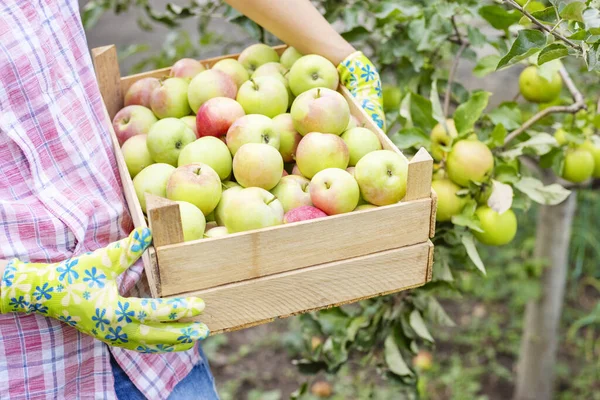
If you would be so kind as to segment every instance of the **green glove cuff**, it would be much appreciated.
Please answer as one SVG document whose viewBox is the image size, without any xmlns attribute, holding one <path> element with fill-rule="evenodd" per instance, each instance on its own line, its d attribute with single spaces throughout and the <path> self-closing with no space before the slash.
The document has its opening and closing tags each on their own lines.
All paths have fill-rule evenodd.
<svg viewBox="0 0 600 400">
<path fill-rule="evenodd" d="M 343 62 L 338 65 L 338 70 L 341 82 L 359 102 L 361 106 L 371 118 L 381 129 L 386 130 L 385 121 L 385 115 L 383 109 L 382 90 L 380 77 L 377 70 L 370 60 L 361 52 L 357 51 L 348 56 Z"/>
</svg>

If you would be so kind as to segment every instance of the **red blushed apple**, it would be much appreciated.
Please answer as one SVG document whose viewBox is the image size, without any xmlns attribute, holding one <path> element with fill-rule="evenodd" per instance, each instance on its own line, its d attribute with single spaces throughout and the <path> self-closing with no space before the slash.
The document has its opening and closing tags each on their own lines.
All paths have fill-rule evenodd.
<svg viewBox="0 0 600 400">
<path fill-rule="evenodd" d="M 130 138 L 137 135 L 143 135 L 147 134 L 151 127 L 157 120 L 157 119 L 151 110 L 145 107 L 138 105 L 131 105 L 120 110 L 115 116 L 113 120 L 113 127 L 120 145 L 122 145 Z"/>
<path fill-rule="evenodd" d="M 295 158 L 298 166 L 302 175 L 310 179 L 317 173 L 322 170 L 329 168 L 337 168 L 344 169 L 348 167 L 349 157 L 349 151 L 347 146 L 343 140 L 338 136 L 334 134 L 325 134 L 317 132 L 312 132 L 304 136 L 297 148 Z"/>
<path fill-rule="evenodd" d="M 328 168 L 317 173 L 311 180 L 309 190 L 312 204 L 329 215 L 341 214 L 353 211 L 357 207 L 360 193 L 358 184 L 352 175 L 343 169 L 335 168 Z"/>
<path fill-rule="evenodd" d="M 238 88 L 234 80 L 228 75 L 218 70 L 206 70 L 195 76 L 190 82 L 187 96 L 189 105 L 195 114 L 203 104 L 203 103 L 212 98 L 219 97 L 226 97 L 234 99 L 236 96 Z"/>
<path fill-rule="evenodd" d="M 152 93 L 156 88 L 160 87 L 160 83 L 159 79 L 150 77 L 141 79 L 132 84 L 125 94 L 124 101 L 124 106 L 135 105 L 140 105 L 150 109 L 151 107 L 151 99 Z"/>
<path fill-rule="evenodd" d="M 199 136 L 213 136 L 218 137 L 226 135 L 229 128 L 237 119 L 243 117 L 245 114 L 243 107 L 236 101 L 227 97 L 216 97 L 205 101 L 197 112 L 196 123 Z"/>
<path fill-rule="evenodd" d="M 194 77 L 198 74 L 206 69 L 199 61 L 189 58 L 183 58 L 176 62 L 172 67 L 170 73 L 170 77 L 190 78 L 190 79 Z"/>
<path fill-rule="evenodd" d="M 299 143 L 302 137 L 295 129 L 292 117 L 288 112 L 284 114 L 280 114 L 273 118 L 273 122 L 275 125 L 275 129 L 279 132 L 280 138 L 280 146 L 279 150 L 285 163 L 294 161 L 294 156 Z"/>
<path fill-rule="evenodd" d="M 290 223 L 319 218 L 327 217 L 327 214 L 315 207 L 311 206 L 303 206 L 296 208 L 289 211 L 284 215 L 284 223 Z"/>
<path fill-rule="evenodd" d="M 294 100 L 290 111 L 296 130 L 303 136 L 310 132 L 317 132 L 334 134 L 338 135 L 342 134 L 349 124 L 350 118 L 350 112 L 348 104 L 343 96 L 336 91 L 325 88 L 315 88 L 301 94 Z"/>
<path fill-rule="evenodd" d="M 201 137 L 198 135 L 196 123 L 196 116 L 192 115 L 188 115 L 179 119 L 182 121 L 193 131 L 197 138 Z"/>
</svg>

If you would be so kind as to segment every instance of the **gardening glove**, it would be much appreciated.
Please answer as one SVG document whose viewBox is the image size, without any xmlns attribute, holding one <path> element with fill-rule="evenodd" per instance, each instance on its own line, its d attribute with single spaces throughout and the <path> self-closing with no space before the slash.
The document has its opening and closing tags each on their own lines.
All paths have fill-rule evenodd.
<svg viewBox="0 0 600 400">
<path fill-rule="evenodd" d="M 119 295 L 116 278 L 139 258 L 152 241 L 150 229 L 135 229 L 129 237 L 92 252 L 55 264 L 28 263 L 14 259 L 6 266 L 1 285 L 0 300 L 0 313 L 15 312 L 36 313 L 59 320 L 110 345 L 147 353 L 182 351 L 190 349 L 196 341 L 207 338 L 209 331 L 205 324 L 197 322 L 186 323 L 176 322 L 179 318 L 195 316 L 204 310 L 204 300 L 192 297 L 187 298 L 157 299 L 123 298 Z"/>
<path fill-rule="evenodd" d="M 385 122 L 385 115 L 383 110 L 382 89 L 380 78 L 378 73 L 375 67 L 369 59 L 361 52 L 357 51 L 348 56 L 343 62 L 338 65 L 338 70 L 341 82 L 359 102 L 361 106 L 371 118 L 382 130 L 386 131 Z"/>
</svg>

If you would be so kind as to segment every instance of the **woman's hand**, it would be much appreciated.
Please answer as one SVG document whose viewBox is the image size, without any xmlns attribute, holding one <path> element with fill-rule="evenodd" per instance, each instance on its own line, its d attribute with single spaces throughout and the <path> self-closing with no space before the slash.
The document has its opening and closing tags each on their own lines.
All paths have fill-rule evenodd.
<svg viewBox="0 0 600 400">
<path fill-rule="evenodd" d="M 204 310 L 204 301 L 198 298 L 148 299 L 120 297 L 115 279 L 137 260 L 151 243 L 152 237 L 148 228 L 134 230 L 129 237 L 93 252 L 55 264 L 26 263 L 13 259 L 6 265 L 2 281 L 0 296 L 0 311 L 4 313 L 13 312 L 36 313 L 57 319 L 83 332 L 111 345 L 147 353 L 182 351 L 191 348 L 196 341 L 207 338 L 209 331 L 206 325 L 198 322 L 186 323 L 177 322 L 180 318 L 199 315 Z"/>
</svg>

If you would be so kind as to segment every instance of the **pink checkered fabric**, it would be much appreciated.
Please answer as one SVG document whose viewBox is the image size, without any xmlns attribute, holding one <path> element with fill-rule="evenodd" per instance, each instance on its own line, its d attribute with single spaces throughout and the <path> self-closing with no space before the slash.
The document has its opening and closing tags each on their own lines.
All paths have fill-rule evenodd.
<svg viewBox="0 0 600 400">
<path fill-rule="evenodd" d="M 0 259 L 18 258 L 25 261 L 54 262 L 104 246 L 127 235 L 132 230 L 132 222 L 126 207 L 101 101 L 81 22 L 77 0 L 0 0 Z M 112 348 L 57 321 L 36 315 L 0 314 L 0 399 L 35 399 L 116 398 L 109 355 L 110 351 L 134 383 L 149 399 L 167 398 L 172 389 L 200 360 L 197 348 L 185 353 L 145 354 Z M 122 276 L 121 292 L 143 296 L 142 265 L 138 263 Z"/>
</svg>

